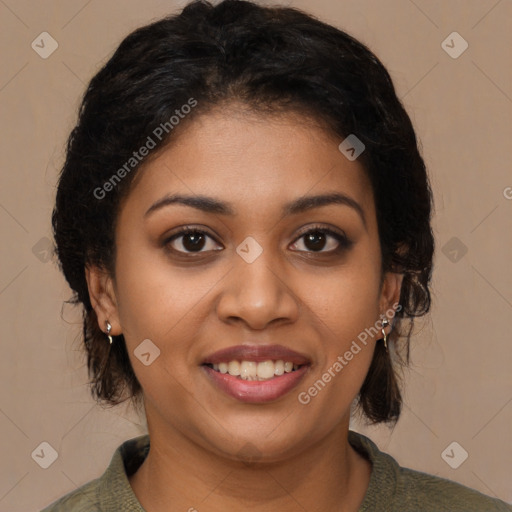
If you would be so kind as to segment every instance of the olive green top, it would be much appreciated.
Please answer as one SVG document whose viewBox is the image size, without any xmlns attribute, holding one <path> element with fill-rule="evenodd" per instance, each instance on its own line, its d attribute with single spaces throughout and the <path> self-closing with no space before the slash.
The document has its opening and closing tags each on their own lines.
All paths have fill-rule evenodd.
<svg viewBox="0 0 512 512">
<path fill-rule="evenodd" d="M 512 512 L 512 506 L 498 499 L 492 498 L 455 482 L 402 467 L 389 455 L 380 451 L 370 439 L 356 432 L 349 431 L 349 443 L 360 453 L 372 462 L 372 471 L 369 485 L 359 512 Z M 150 444 L 148 434 L 125 441 L 117 448 L 108 467 L 101 477 L 87 483 L 62 497 L 40 512 L 145 512 L 131 488 L 128 477 L 135 473 L 146 457 L 149 451 Z"/>
</svg>

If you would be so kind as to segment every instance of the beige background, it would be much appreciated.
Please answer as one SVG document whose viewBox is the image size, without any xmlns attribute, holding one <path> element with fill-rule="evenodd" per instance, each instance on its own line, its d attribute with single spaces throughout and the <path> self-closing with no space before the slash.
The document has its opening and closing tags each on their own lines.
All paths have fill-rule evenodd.
<svg viewBox="0 0 512 512">
<path fill-rule="evenodd" d="M 512 269 L 512 178 L 510 153 L 512 100 L 512 3 L 508 0 L 385 0 L 299 0 L 288 2 L 348 31 L 371 47 L 388 68 L 417 129 L 434 188 L 436 205 L 434 225 L 437 242 L 432 314 L 419 323 L 412 350 L 413 363 L 406 376 L 406 405 L 396 429 L 353 427 L 369 435 L 403 465 L 449 478 L 511 503 L 512 417 L 511 355 Z M 1 379 L 0 394 L 0 511 L 34 511 L 103 473 L 117 445 L 144 432 L 144 422 L 124 406 L 104 411 L 90 399 L 84 358 L 81 353 L 79 314 L 62 302 L 70 297 L 69 289 L 47 253 L 51 210 L 57 172 L 62 163 L 65 138 L 75 122 L 77 104 L 87 82 L 128 32 L 140 25 L 175 11 L 186 3 L 169 1 L 0 0 L 0 33 L 2 64 L 0 71 L 1 151 L 0 226 L 2 237 L 0 248 Z M 42 59 L 30 46 L 42 31 L 48 31 L 60 46 L 48 59 Z M 453 470 L 440 455 L 455 440 L 470 454 L 461 466 Z M 440 45 L 455 30 L 470 44 L 467 50 L 455 60 Z M 57 451 L 59 458 L 47 469 L 42 469 L 30 455 L 45 441 Z"/>
</svg>

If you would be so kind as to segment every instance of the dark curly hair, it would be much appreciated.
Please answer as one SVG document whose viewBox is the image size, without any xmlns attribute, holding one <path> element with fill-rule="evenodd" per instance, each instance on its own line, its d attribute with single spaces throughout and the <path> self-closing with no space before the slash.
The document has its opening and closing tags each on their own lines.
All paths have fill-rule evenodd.
<svg viewBox="0 0 512 512">
<path fill-rule="evenodd" d="M 395 350 L 392 359 L 378 342 L 368 373 L 358 396 L 359 408 L 372 423 L 397 421 L 402 407 L 398 369 L 409 362 L 409 343 L 415 317 L 429 312 L 431 302 L 430 287 L 434 241 L 431 228 L 432 192 L 412 124 L 396 93 L 387 70 L 369 49 L 348 34 L 298 10 L 286 7 L 264 7 L 248 1 L 224 0 L 216 6 L 201 0 L 190 2 L 178 15 L 167 17 L 131 32 L 90 82 L 82 100 L 77 124 L 69 136 L 65 163 L 60 175 L 52 219 L 57 254 L 62 270 L 74 294 L 71 302 L 83 305 L 83 332 L 92 396 L 100 403 L 115 405 L 129 398 L 140 404 L 142 389 L 132 369 L 122 334 L 110 346 L 99 325 L 89 297 L 85 273 L 86 265 L 98 265 L 114 275 L 115 248 L 114 235 L 120 204 L 129 191 L 140 164 L 128 170 L 125 164 L 159 127 L 168 126 L 163 137 L 155 138 L 154 156 L 186 124 L 224 102 L 236 101 L 249 109 L 263 113 L 292 112 L 312 116 L 341 139 L 353 133 L 366 145 L 359 159 L 370 179 L 374 193 L 382 257 L 382 270 L 404 273 L 400 299 L 401 309 L 396 313 L 390 338 Z M 169 118 L 194 101 L 195 105 L 175 129 L 170 128 Z M 116 172 L 122 179 L 111 181 Z"/>
</svg>

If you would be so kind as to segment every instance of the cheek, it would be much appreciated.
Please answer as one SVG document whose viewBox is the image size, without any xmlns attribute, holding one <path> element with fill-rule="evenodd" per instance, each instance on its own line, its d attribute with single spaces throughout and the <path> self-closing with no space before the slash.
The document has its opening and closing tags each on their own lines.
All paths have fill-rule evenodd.
<svg viewBox="0 0 512 512">
<path fill-rule="evenodd" d="M 312 322 L 316 322 L 316 328 L 321 340 L 320 348 L 315 351 L 316 360 L 310 374 L 297 391 L 298 409 L 315 418 L 315 436 L 321 436 L 328 432 L 340 419 L 349 415 L 351 405 L 358 393 L 365 379 L 372 360 L 374 348 L 375 333 L 369 334 L 364 329 L 370 329 L 378 319 L 377 287 L 356 279 L 344 281 L 344 286 L 336 283 L 328 288 L 325 293 L 310 297 L 311 302 L 318 306 L 314 311 Z"/>
<path fill-rule="evenodd" d="M 122 252 L 116 263 L 119 318 L 132 366 L 148 400 L 163 410 L 167 407 L 173 410 L 185 411 L 195 403 L 183 390 L 193 388 L 194 384 L 189 368 L 196 363 L 192 349 L 200 336 L 200 330 L 204 323 L 208 305 L 208 294 L 218 282 L 218 275 L 205 272 L 192 272 L 173 267 L 151 254 L 133 250 Z M 139 355 L 149 352 L 150 364 L 146 365 Z M 148 347 L 143 351 L 138 347 Z M 168 418 L 172 422 L 180 420 Z M 147 345 L 140 345 L 144 340 Z"/>
<path fill-rule="evenodd" d="M 146 377 L 146 369 L 162 365 L 164 372 L 159 377 L 169 381 L 169 375 L 164 371 L 171 368 L 174 376 L 180 376 L 180 381 L 184 382 L 191 377 L 186 370 L 197 363 L 196 342 L 206 337 L 202 331 L 208 328 L 207 322 L 213 306 L 211 299 L 218 289 L 220 276 L 224 275 L 228 269 L 218 267 L 213 272 L 203 268 L 181 267 L 171 264 L 166 258 L 162 250 L 148 249 L 132 244 L 119 249 L 116 265 L 118 300 L 118 309 L 121 326 L 133 366 L 141 383 L 147 378 L 155 379 L 155 371 Z M 147 339 L 151 340 L 161 352 L 151 367 L 141 366 L 134 353 L 142 341 Z"/>
<path fill-rule="evenodd" d="M 117 240 L 116 275 L 117 303 L 122 329 L 127 339 L 155 337 L 167 325 L 172 323 L 173 319 L 183 316 L 187 307 L 187 288 L 181 283 L 179 274 L 168 264 L 166 265 L 160 248 L 151 247 L 134 225 L 132 230 L 121 231 Z M 131 219 L 124 219 L 123 226 L 131 226 Z"/>
<path fill-rule="evenodd" d="M 313 296 L 309 299 L 317 306 L 312 311 L 310 322 L 315 324 L 321 338 L 321 350 L 316 350 L 317 364 L 317 371 L 321 373 L 329 371 L 336 373 L 336 378 L 332 379 L 334 384 L 344 381 L 345 395 L 353 382 L 357 388 L 357 383 L 365 376 L 372 357 L 374 341 L 380 337 L 380 332 L 372 329 L 379 317 L 378 304 L 374 288 L 364 289 L 359 287 L 354 288 L 347 286 L 334 288 L 317 297 Z"/>
<path fill-rule="evenodd" d="M 310 406 L 327 419 L 332 419 L 345 411 L 357 394 L 369 368 L 373 354 L 374 340 L 380 339 L 380 332 L 375 329 L 375 324 L 379 318 L 379 296 L 380 274 L 379 263 L 375 257 L 361 255 L 350 260 L 349 264 L 330 274 L 328 278 L 304 279 L 303 295 L 307 298 L 308 321 L 316 326 L 316 331 L 320 333 L 321 349 L 316 351 L 316 368 L 300 391 L 306 393 L 301 404 L 311 400 Z"/>
<path fill-rule="evenodd" d="M 374 324 L 379 319 L 380 277 L 380 271 L 375 257 L 358 254 L 353 257 L 336 271 L 331 271 L 323 276 L 317 276 L 301 277 L 301 294 L 305 299 L 312 316 L 317 318 L 324 327 L 340 350 L 346 342 L 356 337 L 360 332 Z"/>
</svg>

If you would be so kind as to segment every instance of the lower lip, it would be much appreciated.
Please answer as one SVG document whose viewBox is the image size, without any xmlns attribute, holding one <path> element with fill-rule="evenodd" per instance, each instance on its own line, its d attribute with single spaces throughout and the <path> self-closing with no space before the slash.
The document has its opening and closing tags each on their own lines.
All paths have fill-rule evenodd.
<svg viewBox="0 0 512 512">
<path fill-rule="evenodd" d="M 282 397 L 296 387 L 307 371 L 310 365 L 304 365 L 294 371 L 265 381 L 247 381 L 231 375 L 218 372 L 207 366 L 202 366 L 207 375 L 215 385 L 227 394 L 240 401 L 248 403 L 262 403 L 274 401 Z"/>
</svg>

